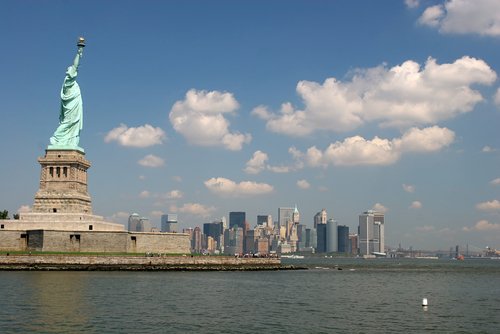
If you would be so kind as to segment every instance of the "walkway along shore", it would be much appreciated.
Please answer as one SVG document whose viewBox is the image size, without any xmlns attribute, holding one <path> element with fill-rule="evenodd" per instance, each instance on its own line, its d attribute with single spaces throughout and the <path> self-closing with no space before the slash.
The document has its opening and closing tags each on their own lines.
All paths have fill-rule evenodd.
<svg viewBox="0 0 500 334">
<path fill-rule="evenodd" d="M 0 255 L 0 270 L 50 270 L 101 271 L 213 271 L 291 270 L 307 268 L 301 267 L 290 265 L 282 265 L 280 258 L 240 258 L 220 256 L 160 256 L 156 257 L 138 256 L 88 255 L 40 255 Z"/>
</svg>

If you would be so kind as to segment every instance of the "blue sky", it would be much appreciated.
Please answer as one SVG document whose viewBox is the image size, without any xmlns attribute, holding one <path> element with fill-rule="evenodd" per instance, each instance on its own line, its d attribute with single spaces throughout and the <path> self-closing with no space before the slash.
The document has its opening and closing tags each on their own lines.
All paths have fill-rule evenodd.
<svg viewBox="0 0 500 334">
<path fill-rule="evenodd" d="M 2 1 L 0 5 L 0 109 L 2 117 L 0 148 L 2 152 L 0 209 L 25 210 L 32 205 L 39 179 L 38 157 L 43 155 L 58 121 L 59 93 L 66 68 L 73 61 L 77 36 L 85 36 L 87 43 L 78 78 L 84 102 L 84 127 L 80 142 L 93 166 L 89 171 L 89 187 L 95 213 L 122 224 L 132 211 L 148 217 L 158 226 L 161 213 L 178 213 L 181 227 L 195 227 L 234 211 L 245 211 L 252 227 L 258 214 L 271 214 L 276 221 L 278 206 L 298 206 L 304 224 L 312 226 L 313 215 L 324 207 L 331 217 L 355 230 L 359 213 L 373 208 L 386 211 L 386 244 L 418 248 L 445 249 L 458 244 L 474 250 L 488 246 L 500 248 L 500 99 L 498 74 L 500 70 L 500 6 L 497 0 L 423 1 Z"/>
</svg>

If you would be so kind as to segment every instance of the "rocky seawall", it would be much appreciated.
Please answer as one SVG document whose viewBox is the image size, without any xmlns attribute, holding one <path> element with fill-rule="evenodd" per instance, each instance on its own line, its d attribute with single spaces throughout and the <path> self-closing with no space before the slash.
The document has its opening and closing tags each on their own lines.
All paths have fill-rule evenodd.
<svg viewBox="0 0 500 334">
<path fill-rule="evenodd" d="M 236 271 L 240 270 L 244 271 L 259 270 L 283 270 L 306 269 L 301 267 L 286 265 L 282 265 L 280 258 L 241 258 L 218 256 L 160 256 L 156 257 L 142 256 L 114 256 L 102 255 L 98 256 L 80 255 L 0 255 L 0 270 L 58 270 L 91 271 L 205 271 Z"/>
</svg>

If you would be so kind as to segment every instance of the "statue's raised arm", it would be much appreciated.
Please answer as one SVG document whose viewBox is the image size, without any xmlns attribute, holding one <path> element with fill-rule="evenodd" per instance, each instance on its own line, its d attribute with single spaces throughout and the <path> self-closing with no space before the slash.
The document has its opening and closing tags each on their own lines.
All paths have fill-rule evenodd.
<svg viewBox="0 0 500 334">
<path fill-rule="evenodd" d="M 80 88 L 76 80 L 81 59 L 83 55 L 84 40 L 81 36 L 77 44 L 78 48 L 72 65 L 68 67 L 66 73 L 61 91 L 61 105 L 59 117 L 59 124 L 50 140 L 51 145 L 47 149 L 75 149 L 83 152 L 83 149 L 78 146 L 80 137 L 80 133 L 83 127 L 83 105 Z"/>
</svg>

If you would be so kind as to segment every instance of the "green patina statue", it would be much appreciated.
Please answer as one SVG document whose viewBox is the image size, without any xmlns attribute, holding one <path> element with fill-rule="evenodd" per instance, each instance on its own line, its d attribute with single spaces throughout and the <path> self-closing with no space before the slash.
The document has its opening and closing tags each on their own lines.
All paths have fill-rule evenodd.
<svg viewBox="0 0 500 334">
<path fill-rule="evenodd" d="M 78 150 L 82 152 L 85 151 L 78 146 L 80 137 L 80 133 L 83 127 L 83 106 L 80 88 L 76 80 L 78 72 L 78 67 L 83 54 L 84 42 L 84 38 L 80 37 L 77 45 L 78 49 L 72 66 L 68 67 L 61 91 L 61 106 L 59 118 L 59 125 L 50 139 L 51 144 L 47 148 L 51 150 Z"/>
</svg>

